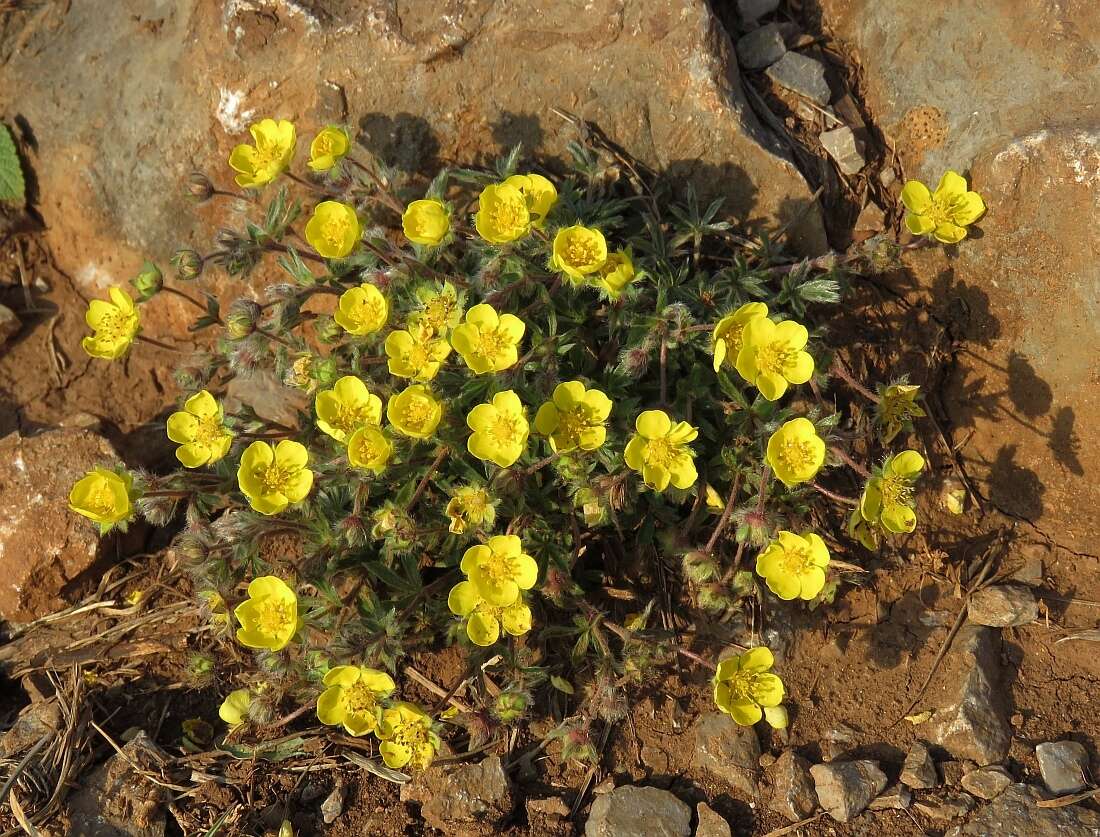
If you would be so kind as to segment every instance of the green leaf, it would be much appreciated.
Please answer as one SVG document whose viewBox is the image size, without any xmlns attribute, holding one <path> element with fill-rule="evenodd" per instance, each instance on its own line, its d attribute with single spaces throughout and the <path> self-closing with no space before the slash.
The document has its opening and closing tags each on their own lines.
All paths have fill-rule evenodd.
<svg viewBox="0 0 1100 837">
<path fill-rule="evenodd" d="M 574 688 L 570 683 L 561 677 L 553 674 L 550 678 L 550 683 L 557 690 L 570 695 L 574 694 Z"/>
<path fill-rule="evenodd" d="M 22 168 L 11 133 L 7 127 L 0 122 L 0 200 L 22 201 L 25 196 L 25 186 Z"/>
<path fill-rule="evenodd" d="M 273 762 L 283 761 L 302 753 L 305 741 L 302 737 L 294 737 L 265 743 L 254 747 L 224 743 L 218 748 L 236 758 L 242 760 L 249 760 L 258 759 Z"/>
</svg>

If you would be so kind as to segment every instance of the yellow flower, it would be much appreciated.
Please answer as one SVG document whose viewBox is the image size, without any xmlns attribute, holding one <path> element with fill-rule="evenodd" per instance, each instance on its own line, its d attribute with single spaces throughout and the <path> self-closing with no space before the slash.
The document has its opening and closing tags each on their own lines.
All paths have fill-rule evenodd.
<svg viewBox="0 0 1100 837">
<path fill-rule="evenodd" d="M 299 443 L 291 440 L 281 440 L 276 447 L 262 441 L 254 442 L 243 452 L 237 474 L 239 486 L 242 492 L 248 499 L 252 508 L 262 514 L 271 515 L 282 513 L 290 503 L 300 502 L 308 495 L 312 487 L 314 474 L 306 466 L 308 459 L 307 449 Z"/>
<path fill-rule="evenodd" d="M 382 402 L 378 396 L 370 392 L 362 380 L 354 376 L 344 376 L 337 380 L 332 389 L 318 392 L 315 398 L 316 422 L 319 429 L 342 444 L 347 444 L 350 436 L 355 430 L 364 425 L 379 425 L 381 421 Z"/>
<path fill-rule="evenodd" d="M 495 394 L 491 403 L 478 404 L 467 415 L 467 425 L 474 431 L 468 440 L 468 450 L 478 459 L 491 461 L 503 468 L 511 466 L 522 455 L 528 439 L 529 427 L 524 408 L 517 394 L 512 389 Z"/>
<path fill-rule="evenodd" d="M 720 369 L 727 360 L 729 365 L 734 365 L 743 346 L 744 328 L 753 319 L 768 316 L 768 308 L 764 303 L 752 302 L 740 306 L 737 310 L 721 319 L 716 326 L 712 335 L 713 357 L 713 367 L 716 374 Z"/>
<path fill-rule="evenodd" d="M 439 744 L 438 738 L 432 729 L 432 718 L 415 704 L 401 701 L 384 711 L 377 732 L 380 741 L 379 750 L 386 765 L 395 770 L 410 766 L 418 770 L 426 769 L 431 763 Z"/>
<path fill-rule="evenodd" d="M 348 152 L 350 148 L 350 140 L 347 133 L 342 127 L 335 125 L 327 125 L 313 139 L 310 146 L 310 159 L 308 163 L 309 168 L 316 172 L 326 172 L 332 169 Z"/>
<path fill-rule="evenodd" d="M 501 371 L 510 367 L 518 361 L 518 346 L 525 332 L 525 324 L 517 317 L 508 313 L 499 315 L 491 305 L 482 303 L 473 307 L 466 312 L 465 322 L 455 328 L 451 337 L 451 344 L 459 353 L 469 368 L 476 374 Z"/>
<path fill-rule="evenodd" d="M 328 200 L 318 203 L 305 227 L 305 236 L 309 244 L 323 257 L 333 259 L 343 258 L 350 254 L 361 239 L 362 229 L 354 208 L 341 202 Z"/>
<path fill-rule="evenodd" d="M 881 474 L 870 479 L 862 495 L 859 510 L 863 518 L 870 523 L 879 523 L 886 531 L 894 533 L 911 533 L 916 527 L 915 503 L 913 485 L 925 463 L 923 458 L 917 451 L 907 450 L 887 459 L 882 468 Z"/>
<path fill-rule="evenodd" d="M 786 422 L 770 436 L 767 447 L 766 461 L 776 475 L 788 488 L 811 479 L 815 476 L 823 464 L 825 456 L 825 444 L 818 434 L 812 422 L 805 418 L 800 417 Z"/>
<path fill-rule="evenodd" d="M 435 199 L 422 199 L 411 202 L 402 215 L 403 232 L 408 240 L 416 244 L 431 246 L 437 246 L 444 240 L 450 229 L 450 220 L 448 211 L 443 202 Z"/>
<path fill-rule="evenodd" d="M 285 647 L 299 630 L 302 623 L 298 615 L 298 602 L 296 594 L 283 580 L 274 576 L 264 576 L 253 579 L 248 586 L 248 598 L 234 609 L 234 615 L 241 626 L 236 633 L 237 640 L 243 645 L 250 648 L 278 651 Z"/>
<path fill-rule="evenodd" d="M 556 452 L 566 452 L 579 448 L 586 451 L 594 450 L 604 443 L 606 436 L 605 423 L 612 409 L 612 401 L 602 392 L 595 389 L 588 390 L 579 380 L 559 384 L 555 389 L 551 401 L 544 403 L 538 411 L 535 420 L 536 430 L 541 434 L 549 437 L 551 449 Z"/>
<path fill-rule="evenodd" d="M 719 663 L 713 682 L 715 703 L 720 710 L 730 715 L 738 725 L 751 726 L 767 714 L 770 722 L 774 716 L 779 721 L 778 714 L 767 710 L 779 708 L 785 693 L 782 680 L 770 670 L 774 664 L 773 654 L 766 647 L 756 647 L 743 654 L 726 659 Z"/>
<path fill-rule="evenodd" d="M 388 368 L 391 375 L 423 382 L 432 380 L 437 375 L 442 363 L 450 353 L 451 347 L 446 339 L 437 337 L 435 331 L 423 322 L 411 322 L 407 330 L 394 331 L 387 335 L 384 345 L 388 360 Z"/>
<path fill-rule="evenodd" d="M 247 720 L 251 703 L 251 694 L 249 689 L 243 688 L 231 692 L 223 701 L 219 708 L 219 717 L 232 729 L 238 727 Z"/>
<path fill-rule="evenodd" d="M 646 485 L 659 491 L 665 490 L 670 483 L 678 489 L 685 489 L 694 484 L 698 476 L 694 461 L 694 455 L 688 444 L 698 437 L 698 430 L 686 422 L 680 421 L 674 425 L 671 419 L 664 411 L 650 410 L 641 413 L 636 420 L 636 433 L 627 445 L 624 454 L 627 465 L 641 474 Z"/>
<path fill-rule="evenodd" d="M 350 334 L 361 336 L 376 332 L 385 325 L 388 319 L 388 304 L 384 296 L 374 285 L 363 283 L 357 288 L 352 288 L 343 293 L 339 299 L 338 307 L 333 316 L 335 321 Z"/>
<path fill-rule="evenodd" d="M 931 235 L 940 243 L 955 244 L 967 236 L 966 227 L 976 221 L 985 211 L 984 202 L 978 193 L 968 190 L 966 180 L 958 173 L 949 170 L 943 175 L 935 192 L 931 193 L 923 183 L 913 180 L 907 182 L 901 192 L 901 199 L 907 210 L 905 221 L 907 228 L 915 235 Z"/>
<path fill-rule="evenodd" d="M 630 252 L 620 250 L 608 254 L 606 260 L 593 279 L 593 283 L 598 287 L 602 288 L 611 300 L 618 300 L 626 286 L 635 280 L 635 271 Z"/>
<path fill-rule="evenodd" d="M 427 387 L 417 384 L 408 387 L 400 393 L 390 397 L 387 403 L 387 417 L 391 425 L 399 432 L 408 437 L 416 439 L 427 439 L 434 433 L 442 417 L 443 405 Z"/>
<path fill-rule="evenodd" d="M 801 599 L 810 601 L 821 592 L 826 580 L 825 572 L 830 560 L 830 554 L 824 542 L 816 533 L 797 535 L 787 531 L 780 531 L 777 539 L 769 544 L 757 557 L 756 573 L 765 579 L 770 590 L 783 600 Z"/>
<path fill-rule="evenodd" d="M 387 437 L 377 426 L 368 424 L 359 427 L 349 438 L 347 444 L 347 451 L 349 463 L 354 467 L 370 470 L 376 475 L 382 472 L 391 458 L 393 451 L 393 446 Z"/>
<path fill-rule="evenodd" d="M 878 548 L 878 542 L 877 531 L 864 518 L 859 508 L 855 508 L 849 517 L 848 524 L 848 532 L 850 536 L 858 541 L 866 548 L 873 551 Z"/>
<path fill-rule="evenodd" d="M 541 175 L 532 173 L 525 175 L 513 175 L 504 180 L 503 185 L 516 187 L 524 197 L 533 226 L 540 229 L 544 227 L 546 218 L 558 201 L 558 194 L 555 187 L 551 181 Z"/>
<path fill-rule="evenodd" d="M 184 410 L 172 413 L 167 420 L 167 434 L 170 440 L 180 445 L 176 450 L 177 459 L 186 467 L 195 468 L 215 463 L 224 457 L 229 450 L 234 436 L 224 425 L 222 408 L 208 391 L 200 390 L 185 401 Z"/>
<path fill-rule="evenodd" d="M 342 725 L 351 736 L 363 736 L 377 731 L 382 715 L 381 701 L 394 691 L 396 685 L 389 675 L 376 669 L 359 666 L 345 665 L 332 668 L 326 674 L 322 682 L 327 687 L 319 697 L 317 703 L 317 717 L 325 725 Z"/>
<path fill-rule="evenodd" d="M 564 273 L 575 284 L 581 283 L 587 276 L 600 270 L 606 262 L 608 255 L 607 245 L 603 235 L 599 230 L 579 225 L 559 229 L 555 236 L 552 247 L 551 267 Z"/>
<path fill-rule="evenodd" d="M 487 186 L 479 196 L 479 209 L 475 216 L 475 227 L 480 236 L 489 243 L 502 244 L 514 241 L 528 234 L 531 223 L 530 211 L 524 193 L 514 185 L 504 183 Z"/>
<path fill-rule="evenodd" d="M 442 336 L 459 324 L 463 313 L 463 306 L 455 287 L 447 280 L 439 291 L 422 288 L 417 290 L 416 296 L 420 304 L 420 310 L 413 313 L 410 317 L 410 322 L 416 323 L 431 329 L 437 335 Z"/>
<path fill-rule="evenodd" d="M 96 468 L 90 471 L 73 485 L 69 495 L 69 509 L 99 524 L 100 532 L 104 534 L 117 524 L 128 519 L 132 513 L 132 502 L 138 496 L 133 487 L 133 476 L 128 472 L 121 474 L 103 468 Z"/>
<path fill-rule="evenodd" d="M 808 333 L 805 327 L 793 321 L 784 321 L 777 324 L 765 316 L 751 319 L 743 328 L 743 344 L 736 358 L 736 367 L 740 375 L 751 384 L 756 386 L 767 400 L 774 401 L 782 397 L 790 384 L 801 384 L 807 382 L 813 374 L 814 366 L 813 358 L 803 349 L 808 339 Z"/>
<path fill-rule="evenodd" d="M 922 417 L 926 414 L 917 403 L 921 388 L 917 385 L 893 384 L 880 391 L 880 397 L 876 410 L 876 421 L 880 427 L 882 440 L 888 443 L 916 418 Z"/>
<path fill-rule="evenodd" d="M 537 581 L 538 567 L 534 559 L 523 552 L 520 537 L 513 535 L 499 535 L 490 538 L 487 544 L 471 546 L 464 554 L 460 567 L 474 586 L 479 596 L 491 605 L 506 607 L 519 600 L 521 590 L 531 589 Z"/>
<path fill-rule="evenodd" d="M 249 127 L 255 146 L 244 144 L 236 146 L 229 157 L 229 166 L 238 173 L 235 178 L 237 185 L 243 188 L 255 188 L 267 184 L 288 168 L 296 148 L 296 133 L 294 125 L 290 121 L 266 118 Z"/>
<path fill-rule="evenodd" d="M 463 534 L 471 527 L 492 526 L 495 520 L 495 506 L 488 491 L 482 487 L 464 486 L 457 489 L 447 505 L 445 512 L 450 521 L 448 529 L 452 534 Z"/>
<path fill-rule="evenodd" d="M 510 606 L 494 606 L 482 598 L 472 581 L 462 581 L 449 591 L 448 606 L 451 612 L 459 616 L 466 617 L 466 633 L 475 645 L 486 647 L 495 643 L 499 639 L 501 627 L 510 635 L 521 636 L 529 632 L 532 626 L 532 617 L 531 610 L 522 597 L 517 598 Z"/>
<path fill-rule="evenodd" d="M 87 354 L 93 357 L 110 360 L 118 359 L 126 354 L 140 329 L 139 317 L 132 299 L 125 291 L 118 287 L 109 288 L 110 302 L 96 299 L 90 301 L 85 317 L 87 325 L 94 330 L 94 335 L 83 337 L 82 346 Z"/>
</svg>

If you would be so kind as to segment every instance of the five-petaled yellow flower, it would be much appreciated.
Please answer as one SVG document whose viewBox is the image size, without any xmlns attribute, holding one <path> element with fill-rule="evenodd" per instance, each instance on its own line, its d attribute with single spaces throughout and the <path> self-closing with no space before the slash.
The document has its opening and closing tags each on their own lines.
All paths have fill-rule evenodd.
<svg viewBox="0 0 1100 837">
<path fill-rule="evenodd" d="M 483 303 L 470 308 L 466 313 L 465 322 L 455 327 L 451 336 L 451 344 L 475 375 L 501 371 L 514 365 L 518 360 L 518 346 L 525 332 L 525 324 L 517 317 L 509 313 L 499 315 L 491 305 Z"/>
<path fill-rule="evenodd" d="M 494 244 L 507 244 L 528 234 L 531 224 L 531 215 L 525 195 L 517 186 L 503 183 L 487 186 L 479 196 L 479 208 L 475 216 L 475 228 L 483 239 Z"/>
<path fill-rule="evenodd" d="M 381 721 L 383 710 L 381 702 L 395 690 L 395 683 L 389 675 L 376 669 L 361 666 L 345 665 L 331 668 L 322 680 L 326 688 L 319 697 L 317 703 L 317 717 L 324 725 L 342 725 L 349 734 L 357 737 L 376 732 Z"/>
<path fill-rule="evenodd" d="M 818 434 L 812 422 L 805 418 L 800 417 L 786 422 L 770 436 L 767 446 L 766 461 L 783 484 L 789 488 L 813 478 L 823 465 L 825 456 L 825 444 Z"/>
<path fill-rule="evenodd" d="M 362 228 L 353 206 L 336 201 L 328 200 L 317 204 L 310 219 L 305 226 L 305 236 L 309 244 L 323 257 L 333 259 L 343 258 L 350 254 L 361 239 Z"/>
<path fill-rule="evenodd" d="M 532 626 L 531 610 L 521 596 L 508 606 L 495 606 L 484 600 L 473 581 L 462 581 L 452 588 L 448 597 L 448 606 L 452 613 L 466 618 L 466 633 L 475 646 L 488 647 L 499 639 L 501 629 L 513 636 L 520 636 L 529 632 Z"/>
<path fill-rule="evenodd" d="M 196 468 L 215 463 L 224 457 L 229 450 L 234 436 L 224 425 L 222 407 L 208 391 L 200 390 L 185 401 L 183 410 L 172 413 L 167 420 L 167 435 L 170 440 L 181 446 L 176 449 L 177 459 L 187 468 Z"/>
<path fill-rule="evenodd" d="M 595 389 L 588 390 L 580 380 L 559 384 L 555 389 L 551 401 L 544 403 L 536 413 L 535 428 L 541 435 L 548 436 L 551 448 L 555 452 L 567 452 L 578 448 L 587 451 L 595 450 L 604 443 L 606 436 L 605 423 L 612 409 L 612 401 L 602 392 Z"/>
<path fill-rule="evenodd" d="M 609 253 L 604 263 L 592 279 L 594 285 L 604 290 L 610 300 L 616 301 L 620 298 L 624 289 L 635 279 L 636 275 L 630 251 L 619 250 Z"/>
<path fill-rule="evenodd" d="M 482 526 L 491 527 L 495 520 L 495 506 L 489 493 L 485 488 L 478 486 L 462 486 L 456 490 L 446 506 L 445 512 L 450 521 L 448 531 L 454 534 L 464 534 L 469 528 Z"/>
<path fill-rule="evenodd" d="M 775 323 L 767 317 L 755 317 L 746 324 L 743 331 L 743 345 L 736 358 L 736 367 L 740 375 L 751 384 L 756 386 L 767 400 L 774 401 L 782 397 L 790 384 L 801 384 L 807 382 L 813 374 L 814 366 L 813 358 L 803 349 L 808 339 L 807 328 L 793 321 Z"/>
<path fill-rule="evenodd" d="M 307 468 L 308 453 L 305 447 L 296 441 L 281 440 L 276 447 L 264 441 L 255 441 L 243 452 L 238 470 L 238 483 L 243 494 L 247 497 L 252 508 L 264 515 L 280 514 L 291 503 L 301 502 L 309 493 L 313 484 L 313 472 Z"/>
<path fill-rule="evenodd" d="M 546 218 L 558 201 L 558 194 L 555 187 L 551 181 L 541 175 L 533 173 L 524 175 L 512 175 L 502 183 L 517 188 L 524 197 L 528 210 L 532 226 L 540 229 L 544 227 Z"/>
<path fill-rule="evenodd" d="M 862 495 L 859 510 L 862 517 L 869 523 L 877 523 L 890 533 L 911 533 L 916 527 L 915 502 L 913 485 L 925 464 L 923 457 L 915 450 L 907 450 L 887 459 L 882 468 L 881 474 L 870 479 Z"/>
<path fill-rule="evenodd" d="M 232 729 L 237 728 L 247 720 L 251 703 L 251 693 L 249 689 L 243 688 L 231 692 L 223 701 L 219 708 L 219 717 Z"/>
<path fill-rule="evenodd" d="M 780 708 L 785 692 L 782 682 L 779 677 L 770 671 L 774 664 L 774 657 L 767 647 L 756 647 L 743 654 L 719 662 L 713 682 L 715 703 L 720 710 L 730 715 L 738 725 L 751 726 L 765 717 L 776 726 L 786 726 L 786 714 L 775 711 Z"/>
<path fill-rule="evenodd" d="M 943 244 L 956 244 L 967 236 L 966 227 L 975 222 L 985 211 L 984 202 L 978 193 L 968 190 L 966 180 L 956 172 L 949 170 L 943 175 L 935 192 L 931 193 L 923 183 L 913 180 L 907 182 L 901 192 L 901 199 L 907 210 L 905 221 L 907 228 L 915 235 L 930 235 Z"/>
<path fill-rule="evenodd" d="M 408 329 L 394 331 L 387 335 L 384 346 L 388 359 L 389 373 L 397 377 L 408 378 L 417 381 L 426 382 L 435 378 L 443 362 L 450 353 L 451 347 L 448 341 L 423 322 L 410 322 Z"/>
<path fill-rule="evenodd" d="M 82 348 L 92 357 L 110 360 L 118 359 L 126 354 L 140 329 L 139 316 L 132 298 L 122 288 L 112 286 L 109 290 L 110 302 L 97 299 L 91 300 L 84 320 L 94 331 L 94 335 L 83 337 Z"/>
<path fill-rule="evenodd" d="M 531 589 L 537 581 L 538 569 L 536 561 L 524 552 L 520 538 L 514 535 L 496 535 L 485 544 L 472 546 L 464 553 L 460 568 L 474 586 L 479 596 L 491 605 L 506 607 L 516 602 L 520 595 L 520 591 Z"/>
<path fill-rule="evenodd" d="M 680 421 L 674 424 L 669 416 L 662 410 L 649 410 L 641 413 L 636 420 L 636 433 L 627 445 L 624 454 L 627 465 L 641 474 L 646 485 L 659 491 L 664 491 L 670 484 L 679 489 L 686 489 L 694 484 L 698 476 L 693 453 L 688 444 L 698 437 L 698 430 L 686 422 Z"/>
<path fill-rule="evenodd" d="M 345 129 L 337 125 L 326 125 L 313 139 L 310 146 L 310 159 L 308 163 L 309 168 L 315 172 L 326 172 L 331 170 L 348 152 L 350 148 L 350 140 Z"/>
<path fill-rule="evenodd" d="M 128 519 L 132 512 L 132 502 L 138 496 L 133 487 L 133 476 L 128 472 L 121 474 L 102 468 L 96 468 L 90 471 L 73 485 L 69 495 L 69 509 L 97 523 L 103 535 L 117 524 Z"/>
<path fill-rule="evenodd" d="M 439 745 L 439 739 L 432 729 L 432 718 L 419 707 L 414 704 L 402 701 L 385 710 L 377 731 L 380 741 L 379 750 L 386 765 L 394 769 L 399 769 L 409 766 L 418 770 L 424 770 L 429 766 Z"/>
<path fill-rule="evenodd" d="M 608 252 L 605 238 L 599 230 L 581 225 L 575 225 L 558 230 L 552 245 L 551 268 L 562 272 L 575 284 L 580 284 L 590 275 L 600 270 L 608 259 Z"/>
<path fill-rule="evenodd" d="M 751 320 L 768 316 L 768 308 L 764 303 L 750 302 L 741 306 L 735 311 L 719 320 L 712 335 L 713 357 L 713 367 L 715 372 L 719 371 L 723 364 L 735 365 L 744 342 L 744 328 Z"/>
<path fill-rule="evenodd" d="M 354 467 L 371 471 L 376 475 L 381 473 L 385 468 L 393 454 L 393 445 L 382 430 L 376 425 L 362 425 L 349 437 L 347 445 L 347 452 L 349 463 Z"/>
<path fill-rule="evenodd" d="M 416 439 L 427 439 L 434 433 L 442 417 L 443 405 L 426 386 L 415 384 L 408 387 L 400 393 L 391 396 L 387 403 L 387 419 L 395 430 L 408 437 Z"/>
<path fill-rule="evenodd" d="M 266 118 L 250 126 L 249 130 L 255 145 L 241 144 L 233 149 L 229 158 L 229 166 L 238 173 L 235 177 L 236 184 L 243 188 L 257 188 L 272 181 L 288 168 L 295 151 L 296 143 L 296 133 L 294 125 L 290 121 Z"/>
<path fill-rule="evenodd" d="M 446 205 L 442 201 L 434 199 L 420 199 L 409 203 L 402 216 L 402 228 L 407 239 L 416 244 L 431 246 L 437 246 L 444 240 L 450 229 L 450 220 Z"/>
<path fill-rule="evenodd" d="M 333 315 L 335 321 L 350 334 L 361 336 L 375 332 L 382 328 L 388 320 L 389 308 L 385 297 L 377 287 L 368 283 L 363 283 L 357 288 L 352 288 L 346 291 L 340 296 L 337 309 Z"/>
<path fill-rule="evenodd" d="M 880 391 L 880 396 L 876 411 L 876 421 L 880 428 L 883 442 L 889 443 L 915 418 L 923 417 L 925 413 L 917 403 L 920 393 L 919 385 L 893 384 Z"/>
<path fill-rule="evenodd" d="M 354 376 L 344 376 L 337 380 L 332 389 L 318 392 L 315 398 L 316 422 L 319 429 L 342 444 L 347 444 L 350 437 L 355 430 L 364 425 L 379 425 L 381 421 L 382 404 L 381 399 L 370 391 L 362 380 Z"/>
<path fill-rule="evenodd" d="M 821 537 L 814 533 L 799 535 L 786 531 L 779 531 L 777 540 L 771 542 L 757 557 L 756 573 L 764 578 L 770 590 L 782 599 L 787 600 L 798 598 L 809 601 L 816 597 L 824 587 L 830 556 L 828 549 Z"/>
<path fill-rule="evenodd" d="M 410 321 L 430 328 L 436 335 L 443 336 L 460 323 L 463 312 L 463 305 L 456 289 L 449 281 L 445 281 L 440 290 L 436 291 L 428 287 L 421 287 L 415 293 L 421 308 L 410 315 Z"/>
<path fill-rule="evenodd" d="M 300 629 L 302 623 L 298 615 L 298 601 L 295 592 L 281 579 L 275 576 L 264 576 L 253 579 L 248 586 L 248 598 L 234 609 L 234 615 L 241 626 L 236 633 L 237 640 L 243 645 L 250 648 L 278 651 L 285 647 Z"/>
<path fill-rule="evenodd" d="M 473 432 L 468 441 L 468 450 L 478 459 L 491 461 L 503 468 L 511 466 L 522 454 L 527 444 L 529 429 L 524 407 L 516 393 L 510 389 L 496 394 L 490 403 L 480 404 L 471 409 L 466 422 Z"/>
</svg>

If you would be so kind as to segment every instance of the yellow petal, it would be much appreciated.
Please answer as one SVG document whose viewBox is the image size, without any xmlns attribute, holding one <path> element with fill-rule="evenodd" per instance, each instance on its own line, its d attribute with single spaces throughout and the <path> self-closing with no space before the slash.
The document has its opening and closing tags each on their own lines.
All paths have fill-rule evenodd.
<svg viewBox="0 0 1100 837">
<path fill-rule="evenodd" d="M 965 179 L 955 171 L 947 170 L 941 178 L 933 197 L 936 202 L 947 205 L 964 196 L 967 191 L 967 184 Z"/>
<path fill-rule="evenodd" d="M 774 666 L 774 658 L 772 652 L 767 647 L 759 646 L 749 650 L 741 656 L 740 663 L 740 670 L 757 673 L 769 671 Z"/>
<path fill-rule="evenodd" d="M 917 180 L 910 180 L 904 186 L 901 192 L 901 199 L 905 207 L 912 213 L 919 215 L 926 213 L 932 206 L 932 196 L 927 186 Z"/>
<path fill-rule="evenodd" d="M 668 414 L 660 410 L 648 410 L 641 413 L 636 420 L 636 428 L 639 435 L 646 439 L 660 439 L 667 435 L 673 426 Z"/>
</svg>

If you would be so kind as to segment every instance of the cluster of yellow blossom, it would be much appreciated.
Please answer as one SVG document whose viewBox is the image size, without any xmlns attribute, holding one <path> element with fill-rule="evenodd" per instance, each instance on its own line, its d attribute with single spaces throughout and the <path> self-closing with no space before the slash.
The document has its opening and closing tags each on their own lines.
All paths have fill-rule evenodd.
<svg viewBox="0 0 1100 837">
<path fill-rule="evenodd" d="M 766 400 L 775 401 L 782 397 L 791 384 L 803 384 L 810 380 L 814 371 L 813 357 L 804 350 L 808 340 L 808 331 L 803 325 L 789 320 L 776 323 L 770 319 L 767 305 L 755 302 L 745 304 L 719 321 L 712 332 L 713 365 L 716 372 L 726 365 L 732 365 L 743 379 L 757 387 Z"/>
<path fill-rule="evenodd" d="M 523 552 L 521 539 L 514 535 L 499 535 L 489 538 L 487 543 L 473 546 L 466 550 L 459 567 L 467 578 L 453 587 L 448 596 L 448 606 L 453 613 L 465 618 L 467 635 L 478 646 L 490 646 L 498 640 L 501 629 L 514 636 L 526 634 L 532 627 L 532 613 L 523 596 L 523 592 L 534 587 L 538 576 L 538 565 L 532 557 Z"/>
<path fill-rule="evenodd" d="M 898 534 L 911 533 L 916 527 L 914 484 L 925 464 L 924 458 L 917 451 L 907 450 L 888 458 L 868 481 L 860 500 L 860 504 L 852 513 L 849 519 L 849 533 L 871 550 L 877 547 L 876 537 L 878 532 Z"/>
<path fill-rule="evenodd" d="M 785 692 L 783 684 L 779 677 L 770 671 L 775 663 L 772 652 L 767 647 L 756 647 L 743 654 L 722 660 L 718 665 L 713 681 L 713 696 L 716 705 L 739 725 L 752 726 L 764 718 L 775 728 L 785 728 L 788 724 L 788 713 L 781 705 Z"/>
</svg>

